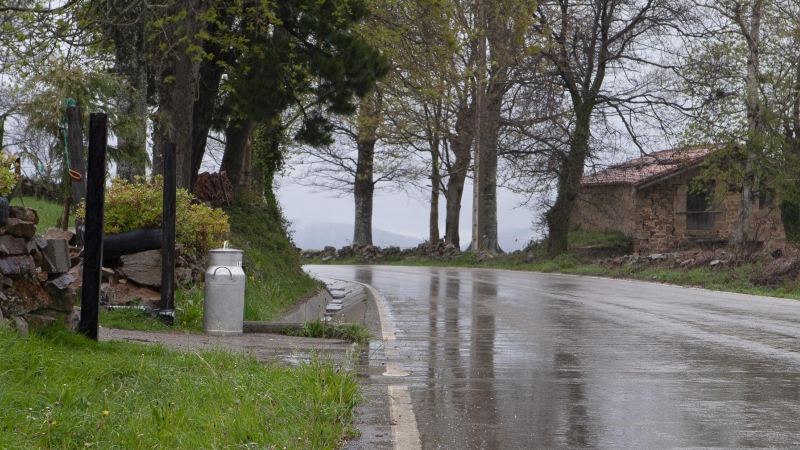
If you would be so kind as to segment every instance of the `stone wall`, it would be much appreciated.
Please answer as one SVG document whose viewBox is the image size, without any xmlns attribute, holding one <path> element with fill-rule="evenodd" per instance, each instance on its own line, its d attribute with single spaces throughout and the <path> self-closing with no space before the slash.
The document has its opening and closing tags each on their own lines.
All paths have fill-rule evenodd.
<svg viewBox="0 0 800 450">
<path fill-rule="evenodd" d="M 72 233 L 53 228 L 43 235 L 35 233 L 38 216 L 35 210 L 12 205 L 8 224 L 0 229 L 0 272 L 3 280 L 0 289 L 0 322 L 11 325 L 26 333 L 30 327 L 40 327 L 58 321 L 64 322 L 68 328 L 75 329 L 80 318 L 73 307 L 77 296 L 76 289 L 81 283 L 80 249 L 68 246 Z"/>
<path fill-rule="evenodd" d="M 644 254 L 674 251 L 700 242 L 719 243 L 728 241 L 737 212 L 740 196 L 740 192 L 728 192 L 724 190 L 727 186 L 724 180 L 716 180 L 714 197 L 721 198 L 712 206 L 713 222 L 710 230 L 687 230 L 687 194 L 692 179 L 700 174 L 699 168 L 672 177 L 658 183 L 636 189 L 630 185 L 583 186 L 572 216 L 572 226 L 587 231 L 600 232 L 610 230 L 620 231 L 634 238 L 634 253 Z M 786 239 L 778 208 L 761 208 L 756 210 L 748 240 L 761 243 L 770 248 L 775 247 Z"/>
<path fill-rule="evenodd" d="M 606 185 L 602 186 L 582 186 L 579 197 L 575 204 L 572 216 L 572 227 L 591 232 L 620 231 L 629 236 L 635 235 L 636 211 L 634 207 L 634 188 L 629 185 Z"/>
<path fill-rule="evenodd" d="M 70 246 L 74 241 L 74 233 L 56 228 L 49 228 L 44 235 L 35 233 L 39 219 L 35 209 L 14 206 L 10 208 L 10 218 L 7 226 L 0 229 L 0 326 L 8 324 L 23 332 L 61 320 L 72 330 L 76 329 L 79 321 L 79 314 L 74 305 L 82 285 L 82 248 Z M 101 304 L 116 306 L 138 305 L 157 308 L 160 302 L 161 274 L 161 250 L 151 250 L 131 255 L 126 255 L 104 262 L 101 290 Z M 192 284 L 202 280 L 205 269 L 205 257 L 185 254 L 179 244 L 175 251 L 177 285 Z"/>
<path fill-rule="evenodd" d="M 660 183 L 639 189 L 635 196 L 635 205 L 638 215 L 636 222 L 637 230 L 634 236 L 634 252 L 641 254 L 668 252 L 701 242 L 710 243 L 723 243 L 729 239 L 737 212 L 740 196 L 739 192 L 728 192 L 724 190 L 727 185 L 724 180 L 716 180 L 714 197 L 719 198 L 709 211 L 714 214 L 713 227 L 708 230 L 692 230 L 687 228 L 687 194 L 692 178 L 699 175 L 699 168 L 668 179 Z M 786 238 L 778 208 L 756 210 L 748 240 L 772 246 Z"/>
<path fill-rule="evenodd" d="M 123 256 L 104 262 L 102 283 L 101 288 L 102 301 L 111 306 L 127 306 L 136 305 L 156 309 L 160 308 L 161 292 L 161 250 L 149 250 L 142 252 Z M 175 275 L 176 285 L 187 285 L 197 283 L 203 280 L 206 262 L 205 257 L 184 254 L 182 246 L 176 244 L 175 253 Z"/>
</svg>

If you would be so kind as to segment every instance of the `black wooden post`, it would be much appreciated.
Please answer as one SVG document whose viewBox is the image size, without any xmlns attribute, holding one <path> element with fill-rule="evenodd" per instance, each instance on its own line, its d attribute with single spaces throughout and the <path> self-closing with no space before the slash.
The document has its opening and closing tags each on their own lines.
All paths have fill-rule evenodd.
<svg viewBox="0 0 800 450">
<path fill-rule="evenodd" d="M 81 111 L 79 107 L 75 106 L 67 106 L 68 140 L 68 145 L 70 169 L 70 174 L 72 189 L 72 205 L 76 208 L 86 198 L 86 166 L 83 143 L 83 136 L 81 120 Z M 77 245 L 84 246 L 83 222 L 76 218 L 75 221 Z"/>
<path fill-rule="evenodd" d="M 176 210 L 176 143 L 165 143 L 163 151 L 163 199 L 162 222 L 162 258 L 160 315 L 162 320 L 171 324 L 174 318 L 175 262 L 175 232 Z"/>
<path fill-rule="evenodd" d="M 84 260 L 81 311 L 81 317 L 79 331 L 91 339 L 98 340 L 100 291 L 102 276 L 102 255 L 104 216 L 104 201 L 108 121 L 107 114 L 90 114 L 88 167 L 87 174 L 87 190 L 86 203 Z"/>
</svg>

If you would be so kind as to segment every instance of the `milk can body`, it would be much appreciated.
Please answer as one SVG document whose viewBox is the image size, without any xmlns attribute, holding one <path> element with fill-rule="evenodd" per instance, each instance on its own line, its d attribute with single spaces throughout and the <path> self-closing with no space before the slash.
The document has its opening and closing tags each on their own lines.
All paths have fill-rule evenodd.
<svg viewBox="0 0 800 450">
<path fill-rule="evenodd" d="M 210 250 L 210 264 L 205 273 L 205 293 L 203 327 L 205 333 L 215 335 L 229 335 L 242 334 L 243 330 L 244 297 L 245 289 L 245 274 L 242 267 L 242 250 L 228 248 Z"/>
</svg>

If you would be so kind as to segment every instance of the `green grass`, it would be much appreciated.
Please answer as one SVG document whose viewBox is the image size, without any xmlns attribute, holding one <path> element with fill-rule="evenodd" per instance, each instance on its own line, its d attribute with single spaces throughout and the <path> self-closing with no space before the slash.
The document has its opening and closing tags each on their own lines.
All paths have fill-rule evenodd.
<svg viewBox="0 0 800 450">
<path fill-rule="evenodd" d="M 64 208 L 63 205 L 47 200 L 39 199 L 35 197 L 23 197 L 25 206 L 36 210 L 40 221 L 37 225 L 37 232 L 43 234 L 49 228 L 57 226 L 57 222 L 63 215 Z M 10 199 L 10 205 L 23 206 L 18 196 Z M 74 216 L 70 216 L 69 226 L 74 228 Z"/>
<path fill-rule="evenodd" d="M 630 247 L 632 244 L 632 238 L 619 231 L 593 232 L 588 232 L 580 230 L 572 230 L 568 236 L 568 243 L 570 247 L 589 247 L 593 246 L 604 247 Z"/>
<path fill-rule="evenodd" d="M 179 330 L 191 332 L 202 332 L 203 318 L 204 294 L 201 288 L 197 285 L 180 287 L 175 292 L 175 322 L 173 326 L 166 325 L 159 319 L 149 314 L 149 312 L 134 308 L 129 308 L 108 309 L 101 306 L 99 321 L 100 325 L 111 328 L 127 329 L 145 331 L 162 331 Z"/>
<path fill-rule="evenodd" d="M 454 259 L 433 259 L 414 257 L 389 256 L 377 262 L 355 258 L 341 259 L 323 263 L 319 259 L 309 261 L 309 264 L 371 264 L 401 266 L 460 267 L 486 268 L 610 277 L 660 282 L 686 286 L 695 286 L 712 290 L 795 299 L 800 300 L 800 289 L 796 283 L 788 283 L 774 287 L 760 286 L 753 284 L 751 280 L 757 278 L 761 268 L 760 263 L 749 263 L 733 267 L 704 267 L 687 270 L 667 268 L 638 264 L 609 268 L 596 264 L 583 261 L 573 254 L 566 254 L 550 259 L 537 255 L 532 262 L 525 262 L 525 253 L 499 255 L 493 259 L 477 262 L 475 253 L 465 253 Z"/>
<path fill-rule="evenodd" d="M 245 291 L 245 321 L 263 321 L 274 320 L 284 311 L 300 299 L 309 297 L 321 289 L 321 284 L 303 272 L 300 266 L 299 254 L 284 231 L 286 225 L 279 210 L 257 201 L 241 201 L 227 209 L 230 218 L 231 238 L 234 247 L 243 249 L 245 253 L 244 267 L 247 277 Z"/>
<path fill-rule="evenodd" d="M 317 320 L 316 321 L 306 322 L 300 329 L 288 328 L 284 328 L 278 331 L 284 335 L 316 338 L 339 339 L 352 341 L 361 344 L 368 343 L 373 336 L 366 326 L 362 324 L 346 323 L 330 323 Z"/>
<path fill-rule="evenodd" d="M 0 417 L 0 448 L 28 449 L 51 448 L 289 448 L 322 449 L 337 448 L 346 437 L 354 433 L 351 427 L 354 407 L 360 399 L 354 374 L 326 362 L 314 361 L 292 368 L 261 364 L 251 356 L 220 351 L 183 353 L 166 350 L 162 347 L 119 342 L 94 342 L 59 329 L 51 329 L 40 335 L 22 336 L 6 328 L 0 328 Z"/>
</svg>

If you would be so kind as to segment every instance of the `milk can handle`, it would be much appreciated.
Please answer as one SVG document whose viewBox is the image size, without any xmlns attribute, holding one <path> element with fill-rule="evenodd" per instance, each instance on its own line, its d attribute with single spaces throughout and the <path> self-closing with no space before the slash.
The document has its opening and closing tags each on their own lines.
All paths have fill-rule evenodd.
<svg viewBox="0 0 800 450">
<path fill-rule="evenodd" d="M 221 269 L 225 269 L 229 271 L 230 279 L 232 281 L 234 281 L 234 276 L 233 278 L 232 272 L 228 267 L 222 266 L 220 266 L 216 268 L 212 274 L 212 278 L 216 278 L 216 272 Z"/>
</svg>

